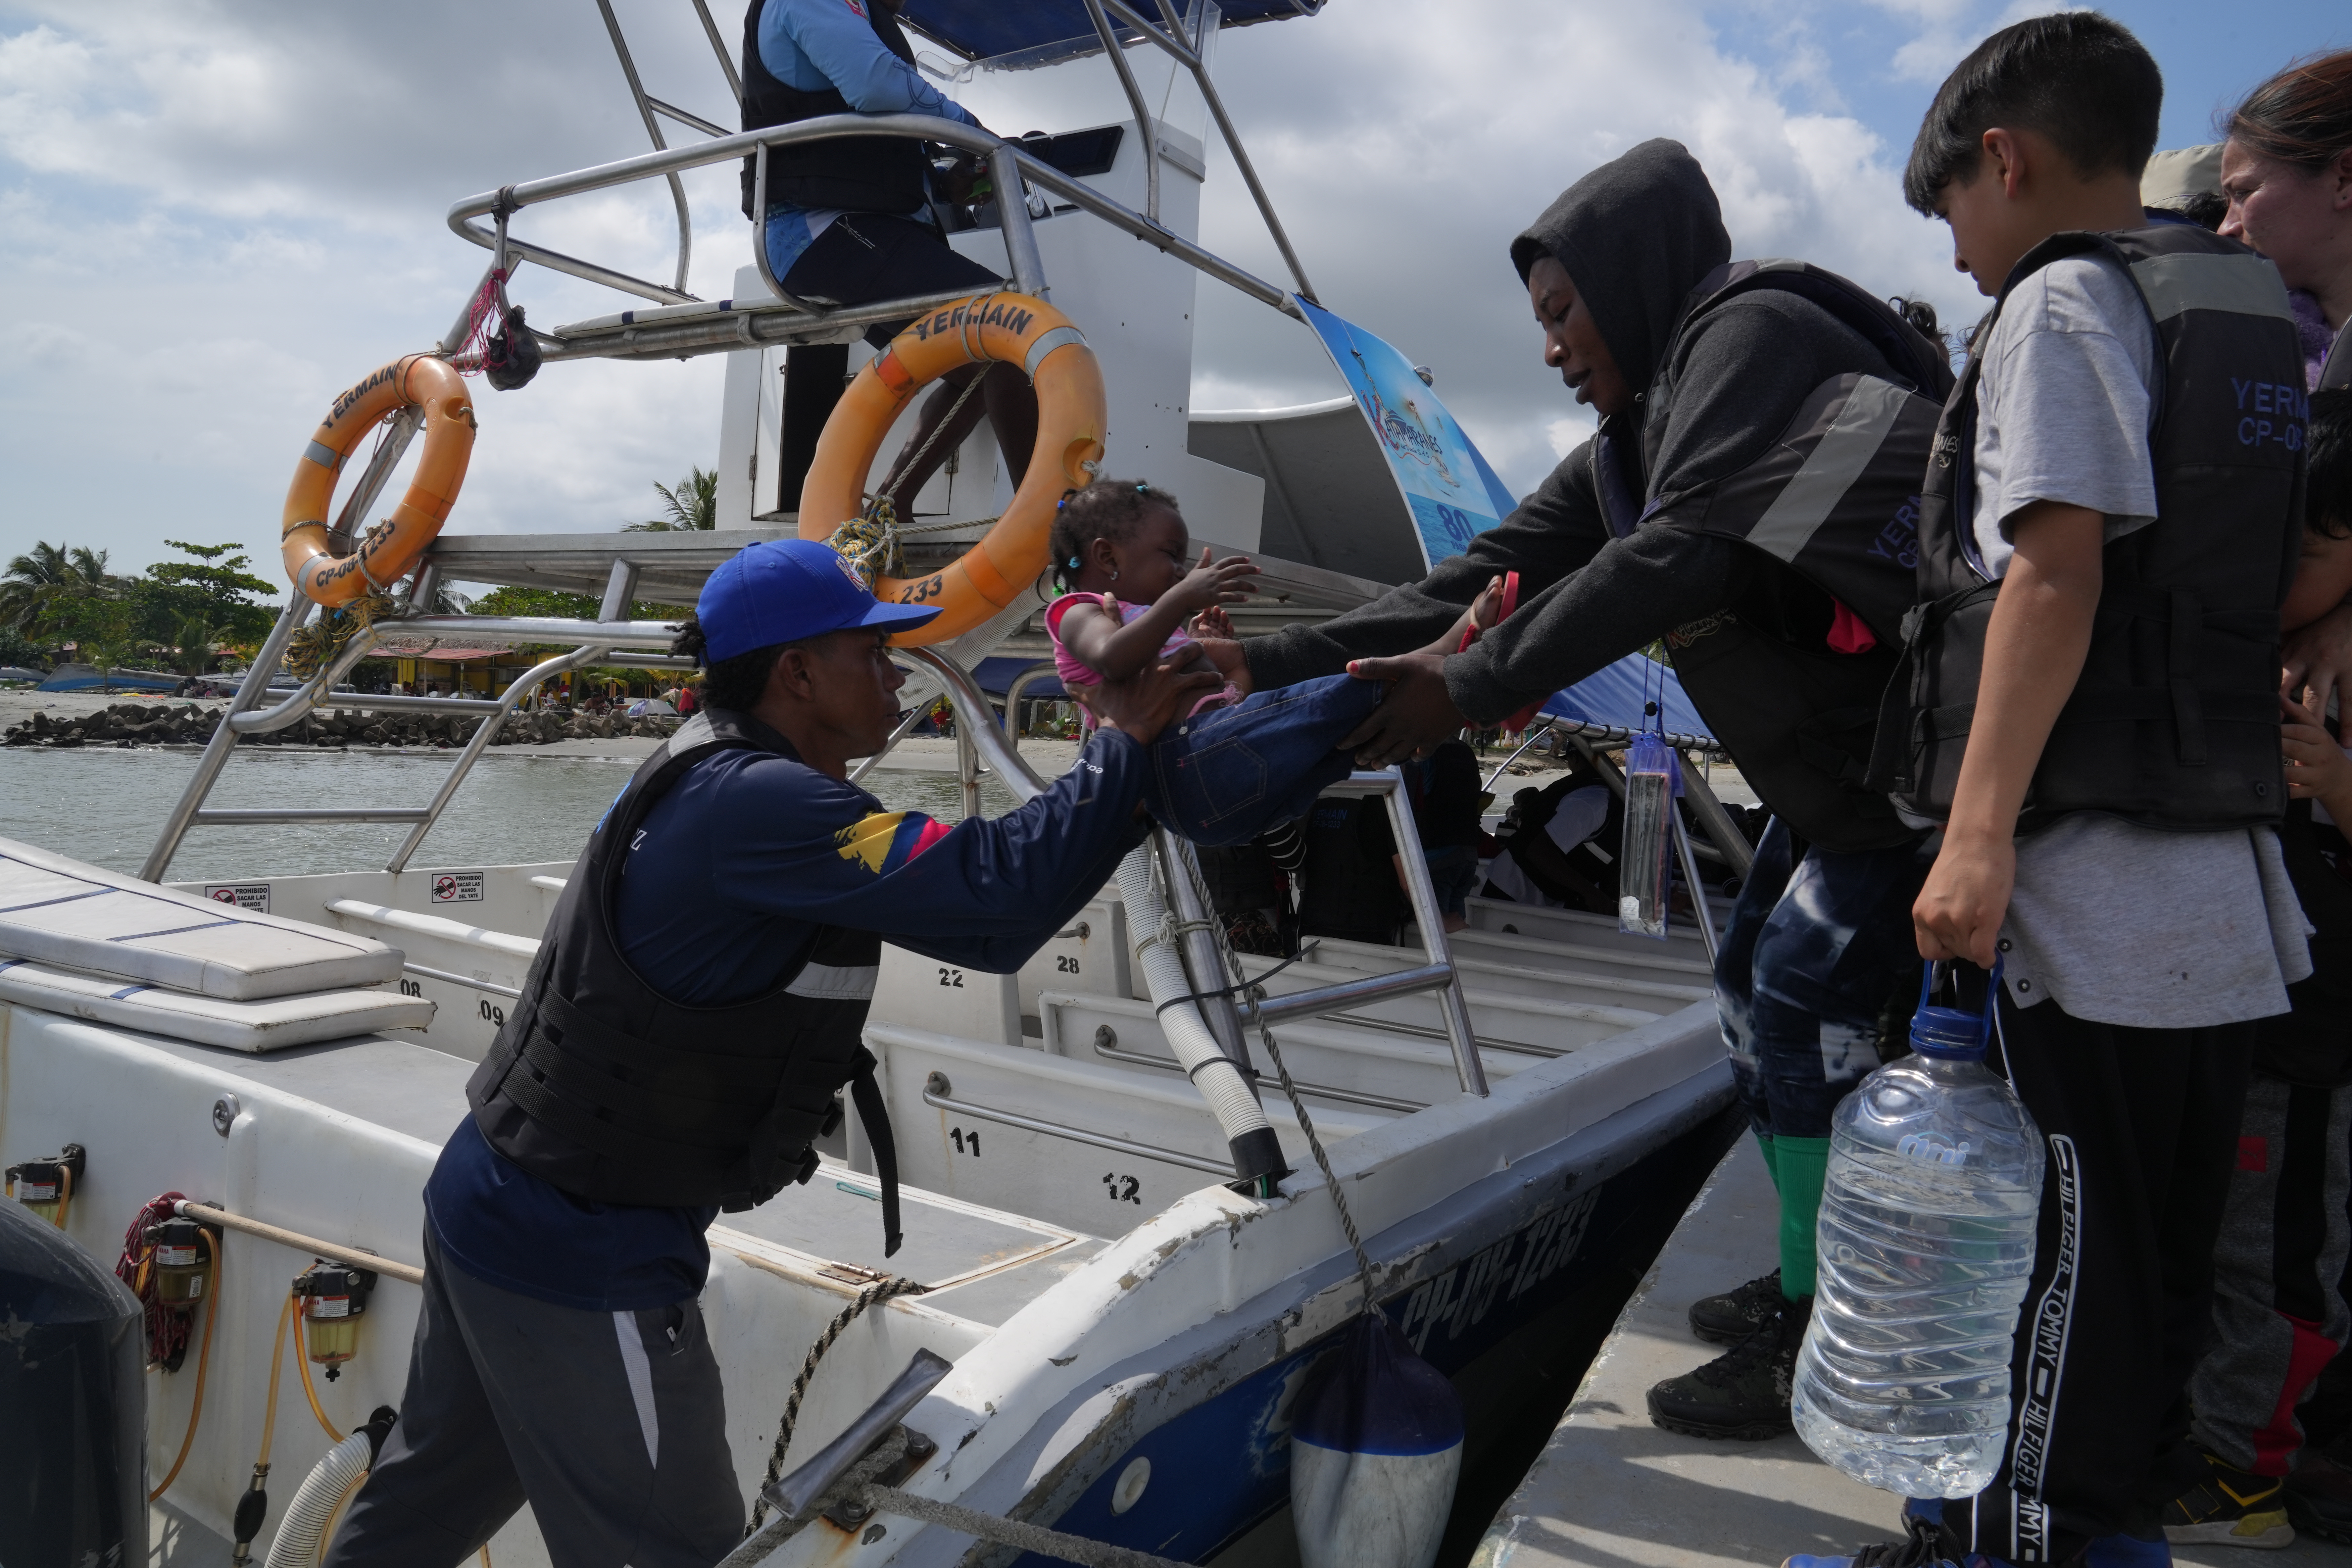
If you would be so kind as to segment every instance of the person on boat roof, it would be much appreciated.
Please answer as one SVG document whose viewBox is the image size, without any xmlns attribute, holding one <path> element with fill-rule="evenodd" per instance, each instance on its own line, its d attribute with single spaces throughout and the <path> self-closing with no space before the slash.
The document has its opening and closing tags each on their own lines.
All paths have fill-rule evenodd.
<svg viewBox="0 0 2352 1568">
<path fill-rule="evenodd" d="M 747 157 L 742 176 L 743 211 L 758 224 L 771 274 L 793 296 L 849 305 L 1003 288 L 1003 279 L 950 247 L 931 210 L 935 194 L 958 201 L 971 198 L 982 171 L 964 160 L 937 192 L 927 143 L 902 136 L 833 138 L 770 150 L 764 216 L 754 214 L 755 164 Z M 742 130 L 752 131 L 842 113 L 929 115 L 986 130 L 976 118 L 923 79 L 898 17 L 905 0 L 750 0 L 741 49 Z M 1019 365 L 963 366 L 946 375 L 925 405 L 919 426 L 879 490 L 904 521 L 916 494 L 986 412 L 1014 486 L 1019 487 L 1034 441 L 1037 414 L 1034 390 Z M 833 360 L 845 373 L 845 345 L 794 347 L 793 355 Z M 866 342 L 881 349 L 915 317 L 868 327 Z M 963 396 L 974 377 L 985 374 L 978 398 Z"/>
<path fill-rule="evenodd" d="M 1326 624 L 1293 626 L 1217 655 L 1261 689 L 1348 669 L 1391 684 L 1387 699 L 1347 742 L 1367 765 L 1382 765 L 1542 700 L 1624 656 L 1662 640 L 1686 690 L 1772 814 L 1725 932 L 1716 977 L 1723 1029 L 1740 1093 L 1783 1199 L 1780 1271 L 1693 1309 L 1700 1337 L 1738 1343 L 1729 1354 L 1653 1392 L 1653 1418 L 1675 1429 L 1709 1436 L 1766 1436 L 1790 1429 L 1787 1388 L 1813 1289 L 1813 1232 L 1834 1106 L 1880 1059 L 1881 1018 L 1890 996 L 1918 984 L 1909 910 L 1928 864 L 1918 834 L 1860 780 L 1915 582 L 1910 529 L 1948 366 L 1940 345 L 1885 301 L 1801 262 L 1737 263 L 1706 174 L 1679 142 L 1654 139 L 1593 171 L 1567 190 L 1508 250 L 1544 336 L 1545 358 L 1601 424 L 1508 518 L 1417 582 Z M 1457 654 L 1417 653 L 1497 574 L 1514 570 L 1524 583 L 1518 609 Z M 1790 481 L 1811 450 L 1852 459 L 1843 493 L 1819 494 Z M 1847 426 L 1878 442 L 1847 454 L 1826 449 Z"/>
<path fill-rule="evenodd" d="M 1155 664 L 1094 694 L 1098 728 L 1060 781 L 1008 816 L 948 825 L 884 805 L 846 778 L 849 760 L 882 751 L 901 716 L 886 637 L 932 619 L 937 609 L 878 603 L 824 544 L 784 540 L 752 544 L 713 574 L 678 645 L 706 666 L 706 705 L 635 772 L 576 861 L 520 994 L 467 1090 L 473 1112 L 452 1133 L 425 1187 L 425 1296 L 397 1424 L 326 1559 L 331 1568 L 456 1568 L 528 1500 L 558 1568 L 706 1568 L 735 1548 L 744 1529 L 718 1368 L 699 1314 L 712 1221 L 809 1181 L 849 1088 L 874 1157 L 887 1255 L 899 1246 L 895 1143 L 861 1034 L 885 940 L 953 966 L 1013 972 L 1074 916 L 1143 837 L 1147 748 L 1163 725 L 1218 681 Z"/>
</svg>

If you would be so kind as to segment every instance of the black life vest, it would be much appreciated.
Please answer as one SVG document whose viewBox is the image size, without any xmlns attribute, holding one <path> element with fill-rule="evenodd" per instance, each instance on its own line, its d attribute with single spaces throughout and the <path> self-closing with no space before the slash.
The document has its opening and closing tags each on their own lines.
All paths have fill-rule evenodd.
<svg viewBox="0 0 2352 1568">
<path fill-rule="evenodd" d="M 1391 856 L 1395 851 L 1383 803 L 1373 797 L 1328 797 L 1317 802 L 1301 825 L 1306 856 L 1300 877 L 1299 926 L 1303 933 L 1385 943 L 1393 942 L 1407 907 Z"/>
<path fill-rule="evenodd" d="M 1548 897 L 1568 907 L 1602 914 L 1616 914 L 1624 812 L 1623 799 L 1596 775 L 1580 771 L 1550 784 L 1539 792 L 1524 792 L 1514 805 L 1518 824 L 1508 835 L 1498 835 L 1498 842 L 1525 876 Z M 1570 795 L 1587 787 L 1601 788 L 1608 794 L 1607 811 L 1602 825 L 1590 837 L 1563 853 L 1567 864 L 1598 890 L 1599 903 L 1586 890 L 1559 880 L 1546 866 L 1539 851 L 1519 854 L 1520 844 L 1551 843 L 1546 829 Z"/>
<path fill-rule="evenodd" d="M 908 137 L 846 137 L 769 150 L 766 195 L 769 204 L 785 203 L 809 209 L 836 209 L 904 215 L 921 207 L 927 199 L 929 165 L 924 143 Z M 810 91 L 791 87 L 770 72 L 761 58 L 758 35 L 761 15 L 771 0 L 750 0 L 745 21 L 740 72 L 742 81 L 741 128 L 746 132 L 854 110 L 836 88 Z M 874 0 L 860 0 L 873 33 L 893 55 L 912 66 L 915 54 L 895 16 Z M 741 174 L 742 211 L 758 222 L 752 207 L 757 165 L 747 155 Z"/>
<path fill-rule="evenodd" d="M 1792 292 L 1819 305 L 1876 348 L 1891 368 L 1887 376 L 1845 374 L 1825 380 L 1802 404 L 1780 438 L 1747 467 L 1695 492 L 1658 494 L 1637 503 L 1633 466 L 1609 420 L 1593 444 L 1594 479 L 1613 534 L 1626 537 L 1640 521 L 1673 508 L 1666 524 L 1738 542 L 1846 606 L 1871 630 L 1875 647 L 1843 653 L 1828 646 L 1829 626 L 1781 595 L 1709 616 L 1668 636 L 1666 650 L 1687 693 L 1765 805 L 1809 839 L 1834 851 L 1885 847 L 1917 836 L 1864 780 L 1882 693 L 1895 666 L 1901 624 L 1915 597 L 1916 524 L 1938 405 L 1953 381 L 1943 350 L 1884 301 L 1836 275 L 1797 260 L 1748 260 L 1717 268 L 1695 290 L 1661 363 L 1671 366 L 1682 338 L 1724 303 L 1762 289 Z M 1644 396 L 1641 472 L 1654 474 L 1675 391 L 1664 370 Z"/>
<path fill-rule="evenodd" d="M 806 956 L 764 995 L 730 1005 L 698 1008 L 669 1000 L 628 964 L 612 922 L 628 846 L 650 810 L 691 766 L 722 749 L 761 750 L 797 761 L 784 738 L 737 712 L 706 707 L 644 763 L 602 821 L 567 880 L 522 991 L 467 1091 L 478 1126 L 494 1149 L 526 1170 L 581 1199 L 623 1205 L 748 1209 L 815 1173 L 814 1141 L 839 1124 L 838 1090 L 848 1084 L 874 1152 L 883 1195 L 887 1257 L 900 1241 L 894 1139 L 861 1036 L 877 972 L 881 939 L 876 933 L 821 926 Z"/>
<path fill-rule="evenodd" d="M 2191 225 L 2169 224 L 2107 234 L 2062 233 L 2019 262 L 1980 333 L 1987 333 L 2016 284 L 2055 259 L 2090 253 L 2111 258 L 2131 279 L 2155 329 L 2165 376 L 2154 400 L 2150 437 L 2158 506 L 2157 521 L 2105 546 L 2100 602 L 2084 668 L 2043 748 L 2017 826 L 2026 833 L 2073 812 L 2101 811 L 2150 827 L 2200 832 L 2278 822 L 2285 798 L 2277 704 L 2280 606 L 2298 558 L 2307 396 L 2297 339 L 2283 286 L 2267 260 Z M 1918 816 L 1948 817 L 1973 714 L 1988 625 L 2000 584 L 1982 572 L 1972 529 L 1979 355 L 1945 408 L 1921 510 L 1919 604 L 1906 625 L 1903 668 L 1886 691 L 1871 777 Z"/>
</svg>

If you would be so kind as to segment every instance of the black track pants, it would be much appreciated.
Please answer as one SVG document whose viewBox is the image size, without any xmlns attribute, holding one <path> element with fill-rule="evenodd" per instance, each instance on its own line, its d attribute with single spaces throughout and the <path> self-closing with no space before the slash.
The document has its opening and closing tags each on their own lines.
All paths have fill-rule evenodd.
<svg viewBox="0 0 2352 1568">
<path fill-rule="evenodd" d="M 708 1568 L 738 1544 L 744 1517 L 726 1439 L 719 1375 L 696 1301 L 633 1312 L 590 1311 L 552 1305 L 476 1280 L 446 1261 L 426 1225 L 426 1281 L 399 1420 L 337 1533 L 324 1568 L 457 1568 L 528 1500 L 556 1568 Z"/>
<path fill-rule="evenodd" d="M 1976 1499 L 1947 1502 L 1943 1517 L 1969 1548 L 2017 1563 L 2065 1563 L 2092 1538 L 2119 1532 L 2152 1538 L 2162 1504 L 2180 1488 L 2182 1461 L 2194 1461 L 2185 1387 L 2210 1335 L 2213 1251 L 2235 1164 L 2254 1025 L 2170 1030 L 2125 1028 L 2074 1019 L 2050 1001 L 2018 1009 L 2003 989 L 1997 1019 L 2007 1073 L 2045 1139 L 2048 1154 L 2034 1266 L 2015 1342 L 2009 1447 L 1995 1481 Z"/>
</svg>

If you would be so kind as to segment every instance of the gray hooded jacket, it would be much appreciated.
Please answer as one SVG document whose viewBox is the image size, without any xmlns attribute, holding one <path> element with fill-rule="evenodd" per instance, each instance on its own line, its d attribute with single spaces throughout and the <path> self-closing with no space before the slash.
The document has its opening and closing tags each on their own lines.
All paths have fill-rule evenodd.
<svg viewBox="0 0 2352 1568">
<path fill-rule="evenodd" d="M 1647 525 L 1612 540 L 1593 487 L 1590 441 L 1574 451 L 1502 522 L 1416 583 L 1321 626 L 1297 626 L 1244 644 L 1252 678 L 1260 689 L 1342 671 L 1349 659 L 1412 652 L 1443 633 L 1492 576 L 1509 570 L 1521 574 L 1520 608 L 1444 666 L 1455 705 L 1476 721 L 1492 721 L 1578 680 L 1678 627 L 1725 610 L 1796 642 L 1825 638 L 1835 611 L 1830 595 L 1755 551 L 1685 528 Z M 1620 451 L 1639 455 L 1648 395 L 1669 384 L 1675 389 L 1652 472 L 1638 477 L 1645 501 L 1661 494 L 1704 497 L 1706 485 L 1748 467 L 1786 429 L 1808 396 L 1825 380 L 1845 373 L 1890 375 L 1887 361 L 1858 333 L 1817 305 L 1782 290 L 1755 290 L 1710 311 L 1662 363 L 1695 287 L 1732 253 L 1716 196 L 1702 169 L 1679 142 L 1654 139 L 1595 170 L 1563 193 L 1510 248 L 1519 278 L 1546 252 L 1566 268 L 1629 384 L 1646 392 L 1616 424 Z M 1671 507 L 1644 521 L 1673 521 Z"/>
</svg>

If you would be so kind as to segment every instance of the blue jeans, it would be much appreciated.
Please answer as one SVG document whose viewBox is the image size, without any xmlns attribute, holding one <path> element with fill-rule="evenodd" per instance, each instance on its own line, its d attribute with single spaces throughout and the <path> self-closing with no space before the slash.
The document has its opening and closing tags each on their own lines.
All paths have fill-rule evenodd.
<svg viewBox="0 0 2352 1568">
<path fill-rule="evenodd" d="M 1426 849 L 1424 854 L 1440 912 L 1454 916 L 1466 916 L 1466 902 L 1478 885 L 1478 850 L 1473 844 Z"/>
<path fill-rule="evenodd" d="M 1250 695 L 1242 701 L 1171 723 L 1150 748 L 1153 768 L 1148 807 L 1160 824 L 1199 845 L 1216 846 L 1247 842 L 1270 827 L 1305 815 L 1321 791 L 1349 775 L 1353 762 L 1337 744 L 1369 715 L 1385 690 L 1380 683 L 1340 675 Z"/>
<path fill-rule="evenodd" d="M 1776 818 L 1769 823 L 1723 935 L 1716 972 L 1719 1016 L 1740 1097 L 1757 1133 L 1826 1139 L 1834 1106 L 1880 1062 L 1875 1048 L 1879 1017 L 1899 979 L 1916 994 L 1918 960 L 1910 910 L 1934 857 L 1917 843 L 1869 851 L 1834 852 L 1812 847 L 1793 865 L 1789 830 Z"/>
</svg>

